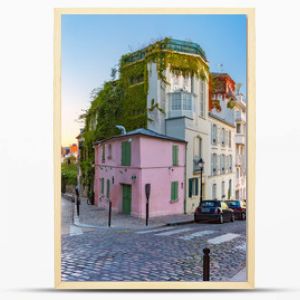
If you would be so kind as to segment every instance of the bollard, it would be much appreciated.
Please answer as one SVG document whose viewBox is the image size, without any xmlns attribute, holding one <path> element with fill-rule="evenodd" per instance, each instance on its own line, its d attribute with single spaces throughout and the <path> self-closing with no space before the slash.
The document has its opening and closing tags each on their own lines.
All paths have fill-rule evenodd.
<svg viewBox="0 0 300 300">
<path fill-rule="evenodd" d="M 204 255 L 203 256 L 203 281 L 210 281 L 210 258 L 209 254 L 211 249 L 205 248 L 203 250 Z"/>
<path fill-rule="evenodd" d="M 146 226 L 148 226 L 149 216 L 149 203 L 147 200 L 146 205 Z"/>
<path fill-rule="evenodd" d="M 108 222 L 108 226 L 111 227 L 111 219 L 112 207 L 112 203 L 113 202 L 109 201 L 109 209 Z"/>
</svg>

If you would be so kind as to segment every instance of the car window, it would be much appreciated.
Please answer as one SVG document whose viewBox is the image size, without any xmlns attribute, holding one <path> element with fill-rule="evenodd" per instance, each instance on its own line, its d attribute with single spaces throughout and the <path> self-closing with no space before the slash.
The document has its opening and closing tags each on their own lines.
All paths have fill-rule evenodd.
<svg viewBox="0 0 300 300">
<path fill-rule="evenodd" d="M 240 202 L 238 201 L 228 201 L 227 203 L 229 207 L 233 208 L 237 208 L 240 207 Z"/>
<path fill-rule="evenodd" d="M 203 207 L 219 207 L 219 203 L 216 201 L 203 201 L 201 205 Z"/>
</svg>

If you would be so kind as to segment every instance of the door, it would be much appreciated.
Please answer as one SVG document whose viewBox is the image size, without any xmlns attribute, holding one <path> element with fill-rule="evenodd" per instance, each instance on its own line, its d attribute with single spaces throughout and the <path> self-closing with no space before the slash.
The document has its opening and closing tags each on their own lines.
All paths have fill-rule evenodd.
<svg viewBox="0 0 300 300">
<path fill-rule="evenodd" d="M 131 213 L 131 185 L 122 184 L 122 210 L 124 214 L 130 215 Z"/>
</svg>

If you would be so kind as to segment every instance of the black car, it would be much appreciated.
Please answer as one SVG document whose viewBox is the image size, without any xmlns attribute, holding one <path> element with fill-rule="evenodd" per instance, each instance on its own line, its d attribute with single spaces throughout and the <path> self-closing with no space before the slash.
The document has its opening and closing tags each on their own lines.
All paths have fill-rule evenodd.
<svg viewBox="0 0 300 300">
<path fill-rule="evenodd" d="M 245 220 L 246 220 L 246 202 L 241 200 L 227 200 L 226 202 L 229 208 L 233 209 L 236 219 Z"/>
<path fill-rule="evenodd" d="M 228 206 L 225 201 L 217 200 L 203 200 L 201 206 L 202 207 L 198 206 L 194 214 L 194 221 L 197 222 L 204 222 L 215 221 L 221 224 L 225 221 L 229 221 L 234 222 L 235 218 L 234 211 L 230 208 Z"/>
</svg>

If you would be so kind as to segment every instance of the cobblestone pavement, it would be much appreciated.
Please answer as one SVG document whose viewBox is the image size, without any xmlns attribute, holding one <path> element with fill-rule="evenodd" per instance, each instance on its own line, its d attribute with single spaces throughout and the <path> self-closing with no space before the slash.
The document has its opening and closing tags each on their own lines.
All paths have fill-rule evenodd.
<svg viewBox="0 0 300 300">
<path fill-rule="evenodd" d="M 202 249 L 209 246 L 211 253 L 211 281 L 228 281 L 236 274 L 246 266 L 246 222 L 238 221 L 233 223 L 217 224 L 191 224 L 176 226 L 168 226 L 157 228 L 147 228 L 143 226 L 138 229 L 103 228 L 75 235 L 62 235 L 62 281 L 202 281 Z"/>
<path fill-rule="evenodd" d="M 108 221 L 108 211 L 97 207 L 93 205 L 87 205 L 87 201 L 85 198 L 81 198 L 80 213 L 79 221 L 83 224 L 89 224 L 94 226 L 107 227 Z M 122 214 L 118 214 L 113 212 L 112 215 L 112 227 L 117 228 L 139 228 L 145 225 L 145 220 Z M 168 223 L 172 223 L 180 221 L 193 221 L 193 215 L 182 215 L 175 215 L 158 217 L 154 217 L 150 218 L 149 223 L 149 227 L 154 227 L 166 225 Z M 70 200 L 66 200 L 63 196 L 62 202 L 71 202 Z M 68 195 L 68 198 L 71 199 L 71 196 Z"/>
<path fill-rule="evenodd" d="M 82 234 L 83 232 L 87 232 L 95 230 L 95 228 L 91 227 L 78 226 L 74 225 L 74 224 L 75 204 L 70 201 L 63 198 L 62 197 L 61 209 L 62 213 L 61 232 L 62 235 L 71 235 Z"/>
</svg>

